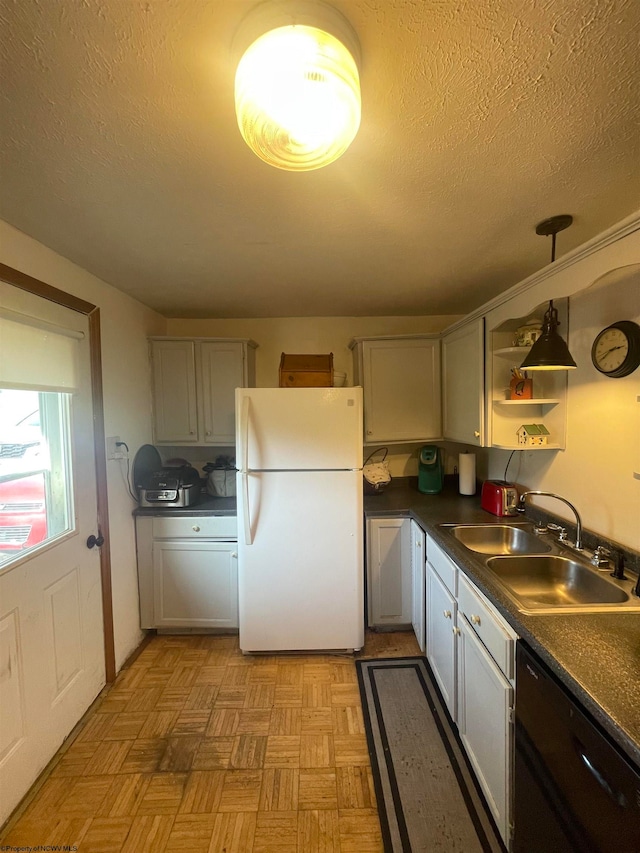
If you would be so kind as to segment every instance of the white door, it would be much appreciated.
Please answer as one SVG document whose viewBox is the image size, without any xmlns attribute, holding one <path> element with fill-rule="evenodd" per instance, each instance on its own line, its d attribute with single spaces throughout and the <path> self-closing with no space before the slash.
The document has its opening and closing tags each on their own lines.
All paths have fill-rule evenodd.
<svg viewBox="0 0 640 853">
<path fill-rule="evenodd" d="M 460 735 L 484 792 L 490 809 L 505 842 L 508 838 L 509 808 L 509 783 L 511 762 L 510 711 L 513 704 L 513 689 L 463 617 L 459 621 L 458 670 L 458 688 L 457 719 Z"/>
<path fill-rule="evenodd" d="M 368 604 L 369 609 L 368 618 L 370 627 L 380 627 L 392 625 L 408 626 L 412 620 L 411 558 L 410 551 L 410 523 L 408 518 L 373 518 L 367 522 Z"/>
<path fill-rule="evenodd" d="M 14 405 L 17 382 L 8 392 L 8 364 L 25 365 L 33 353 L 30 337 L 54 344 L 57 339 L 77 369 L 74 394 L 51 390 L 58 355 L 47 357 L 47 348 L 33 362 L 44 383 L 37 392 L 26 390 L 39 401 L 38 412 L 16 421 L 14 437 L 27 425 L 41 428 L 40 442 L 23 432 L 27 450 L 20 459 L 0 457 L 0 488 L 19 490 L 26 481 L 42 483 L 39 500 L 31 502 L 30 512 L 45 504 L 38 542 L 6 539 L 0 557 L 0 823 L 9 815 L 105 683 L 104 644 L 99 549 L 87 549 L 87 537 L 98 533 L 88 330 L 86 317 L 5 284 L 0 284 L 0 320 L 24 323 L 25 336 L 17 335 L 10 354 L 0 341 L 0 362 L 4 373 L 0 387 L 0 409 L 5 427 Z M 65 329 L 65 335 L 52 334 L 52 327 L 34 325 L 34 317 Z M 0 531 L 8 518 L 0 510 Z M 82 339 L 66 333 L 71 330 L 83 335 Z M 26 507 L 17 501 L 14 510 Z M 27 349 L 20 352 L 22 338 Z"/>
<path fill-rule="evenodd" d="M 171 340 L 167 341 L 153 340 L 151 344 L 154 414 L 154 440 L 159 443 L 196 443 L 198 439 L 198 428 L 195 365 L 195 345 L 193 341 Z"/>
<path fill-rule="evenodd" d="M 236 628 L 238 624 L 237 607 L 237 542 L 193 542 L 162 540 L 153 543 L 153 574 L 155 626 L 160 627 L 173 627 Z"/>
<path fill-rule="evenodd" d="M 237 464 L 243 470 L 323 470 L 354 469 L 362 467 L 362 389 L 358 387 L 345 388 L 279 388 L 237 389 L 236 394 L 236 420 L 238 457 Z"/>
<path fill-rule="evenodd" d="M 246 384 L 244 373 L 243 342 L 200 342 L 199 353 L 201 369 L 203 426 L 204 442 L 208 444 L 233 445 L 235 441 L 235 389 Z"/>
<path fill-rule="evenodd" d="M 456 720 L 456 601 L 429 565 L 427 565 L 427 600 L 428 604 L 427 623 L 427 657 L 439 686 L 452 719 Z"/>
<path fill-rule="evenodd" d="M 240 647 L 244 651 L 349 649 L 361 648 L 364 642 L 363 581 L 363 493 L 361 472 L 279 472 L 238 474 L 238 546 Z"/>
<path fill-rule="evenodd" d="M 421 527 L 413 520 L 411 520 L 411 561 L 412 583 L 412 623 L 415 635 L 421 651 L 425 652 L 425 534 Z"/>
</svg>

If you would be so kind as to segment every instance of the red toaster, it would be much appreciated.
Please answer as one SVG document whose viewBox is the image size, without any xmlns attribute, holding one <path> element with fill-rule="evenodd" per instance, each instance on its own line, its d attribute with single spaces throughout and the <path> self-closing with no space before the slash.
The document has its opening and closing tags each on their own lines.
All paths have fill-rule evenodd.
<svg viewBox="0 0 640 853">
<path fill-rule="evenodd" d="M 517 512 L 516 508 L 519 496 L 516 488 L 511 484 L 503 480 L 488 480 L 483 482 L 481 494 L 481 507 L 490 513 L 497 516 L 515 516 Z"/>
</svg>

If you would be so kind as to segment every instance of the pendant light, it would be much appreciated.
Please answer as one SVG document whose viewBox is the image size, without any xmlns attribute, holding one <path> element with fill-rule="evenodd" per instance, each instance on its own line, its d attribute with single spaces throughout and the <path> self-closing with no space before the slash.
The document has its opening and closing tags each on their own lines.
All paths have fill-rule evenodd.
<svg viewBox="0 0 640 853">
<path fill-rule="evenodd" d="M 577 366 L 569 351 L 567 343 L 558 333 L 557 329 L 560 324 L 558 318 L 558 313 L 553 304 L 551 299 L 543 319 L 542 335 L 535 342 L 521 365 L 521 369 L 534 371 L 541 370 L 574 370 Z M 552 236 L 552 246 L 551 263 L 555 261 L 556 234 L 570 226 L 573 220 L 571 215 L 558 215 L 540 222 L 536 227 L 537 235 Z"/>
<path fill-rule="evenodd" d="M 308 171 L 326 166 L 340 157 L 355 138 L 360 124 L 361 104 L 358 62 L 359 48 L 357 37 L 347 20 L 334 8 L 318 0 L 268 0 L 252 10 L 242 23 L 234 40 L 234 53 L 240 57 L 235 76 L 235 102 L 238 125 L 245 142 L 260 159 L 277 168 L 292 171 Z"/>
</svg>

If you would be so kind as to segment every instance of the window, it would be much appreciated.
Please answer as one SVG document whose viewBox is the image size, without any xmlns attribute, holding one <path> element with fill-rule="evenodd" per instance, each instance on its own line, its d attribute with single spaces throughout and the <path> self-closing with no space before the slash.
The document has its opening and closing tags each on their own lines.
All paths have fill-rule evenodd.
<svg viewBox="0 0 640 853">
<path fill-rule="evenodd" d="M 71 481 L 70 422 L 71 395 L 66 393 L 8 389 L 0 389 L 0 568 L 4 568 L 28 551 L 38 548 L 74 528 Z"/>
</svg>

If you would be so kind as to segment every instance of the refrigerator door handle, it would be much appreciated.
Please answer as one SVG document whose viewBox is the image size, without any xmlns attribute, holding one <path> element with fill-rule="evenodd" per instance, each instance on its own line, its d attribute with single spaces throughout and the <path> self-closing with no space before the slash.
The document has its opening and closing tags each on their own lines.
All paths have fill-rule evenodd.
<svg viewBox="0 0 640 853">
<path fill-rule="evenodd" d="M 253 539 L 251 527 L 251 517 L 249 505 L 249 494 L 248 475 L 245 471 L 242 475 L 243 501 L 243 513 L 244 533 L 245 545 L 253 545 Z"/>
<path fill-rule="evenodd" d="M 242 401 L 241 418 L 240 431 L 242 447 L 242 472 L 248 472 L 248 448 L 249 428 L 250 406 L 250 397 L 245 395 Z"/>
</svg>

